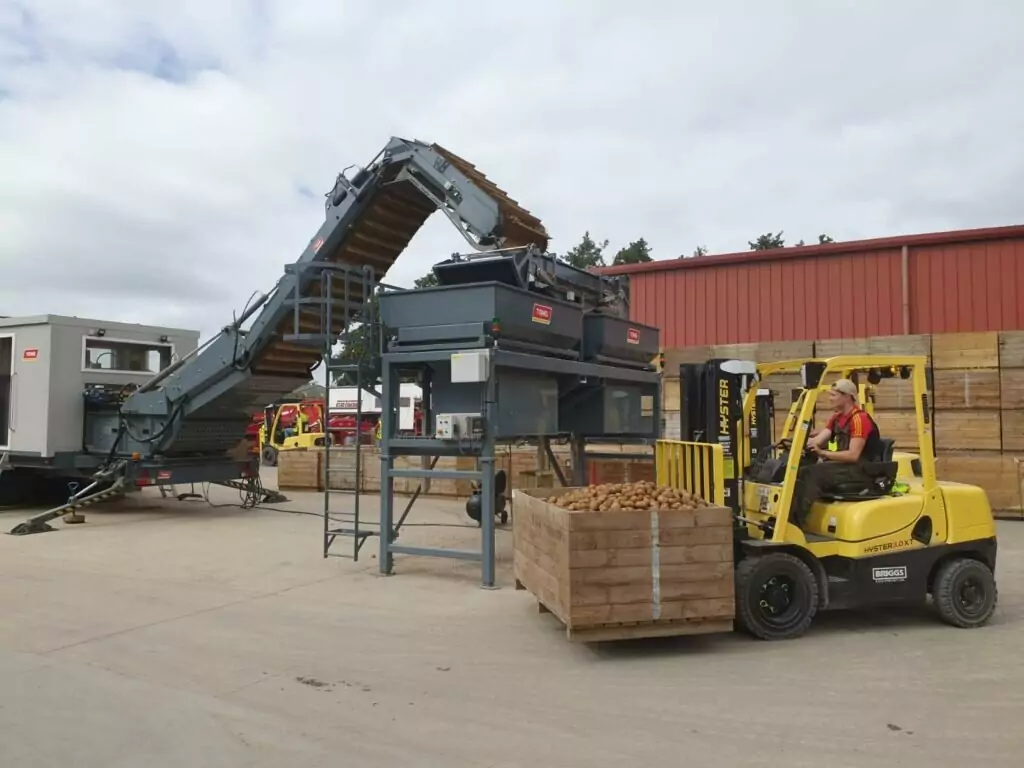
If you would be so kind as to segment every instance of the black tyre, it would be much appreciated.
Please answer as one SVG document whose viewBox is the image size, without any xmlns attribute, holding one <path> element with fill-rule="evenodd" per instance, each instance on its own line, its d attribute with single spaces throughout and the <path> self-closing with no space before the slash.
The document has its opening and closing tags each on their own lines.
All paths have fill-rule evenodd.
<svg viewBox="0 0 1024 768">
<path fill-rule="evenodd" d="M 261 464 L 272 467 L 277 466 L 277 451 L 272 445 L 265 445 L 262 451 L 261 458 Z"/>
<path fill-rule="evenodd" d="M 817 580 L 808 566 L 797 557 L 784 553 L 773 553 L 741 560 L 735 573 L 737 619 L 743 629 L 756 637 L 766 640 L 780 640 L 798 637 L 808 629 L 818 609 L 819 591 Z"/>
<path fill-rule="evenodd" d="M 998 593 L 993 573 L 985 563 L 967 558 L 959 558 L 944 563 L 936 574 L 932 590 L 934 603 L 941 618 L 946 623 L 959 628 L 975 628 L 983 625 L 989 620 L 996 608 Z"/>
</svg>

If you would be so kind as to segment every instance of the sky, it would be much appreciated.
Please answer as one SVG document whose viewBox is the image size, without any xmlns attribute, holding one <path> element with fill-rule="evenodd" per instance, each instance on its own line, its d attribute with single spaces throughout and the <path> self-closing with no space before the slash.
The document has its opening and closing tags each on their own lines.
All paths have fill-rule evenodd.
<svg viewBox="0 0 1024 768">
<path fill-rule="evenodd" d="M 577 0 L 497 2 L 289 0 L 0 0 L 0 315 L 59 314 L 177 326 L 214 334 L 256 290 L 268 290 L 323 222 L 323 198 L 340 169 L 369 161 L 393 135 L 441 144 L 469 160 L 546 223 L 554 252 L 565 252 L 588 230 L 613 251 L 643 236 L 657 258 L 673 258 L 704 245 L 711 253 L 741 250 L 761 232 L 783 230 L 789 243 L 827 233 L 838 240 L 1024 222 L 1024 45 L 1024 6 L 1011 2 L 900 1 L 694 2 Z M 404 286 L 466 243 L 440 213 L 431 218 L 386 277 Z"/>
</svg>

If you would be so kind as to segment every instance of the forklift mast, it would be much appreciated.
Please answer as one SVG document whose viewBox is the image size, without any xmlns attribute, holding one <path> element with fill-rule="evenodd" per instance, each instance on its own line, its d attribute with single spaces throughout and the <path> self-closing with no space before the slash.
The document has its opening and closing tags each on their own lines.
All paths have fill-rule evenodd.
<svg viewBox="0 0 1024 768">
<path fill-rule="evenodd" d="M 735 511 L 739 511 L 739 480 L 748 459 L 744 437 L 742 405 L 746 392 L 756 381 L 756 363 L 729 359 L 715 359 L 702 363 L 685 363 L 680 366 L 680 383 L 683 394 L 683 407 L 681 411 L 681 439 L 685 441 L 717 443 L 723 448 L 724 468 L 725 503 Z M 757 427 L 757 450 L 764 450 L 760 445 L 766 434 L 770 443 L 770 393 L 760 410 L 754 417 Z"/>
<path fill-rule="evenodd" d="M 430 215 L 440 209 L 477 252 L 516 247 L 546 249 L 549 238 L 542 223 L 481 174 L 474 166 L 436 144 L 393 138 L 370 163 L 350 176 L 339 174 L 325 201 L 325 221 L 299 256 L 269 293 L 261 296 L 217 336 L 143 385 L 113 413 L 95 413 L 88 428 L 93 449 L 110 455 L 199 459 L 223 455 L 239 442 L 254 410 L 306 384 L 324 355 L 325 340 L 337 338 L 352 323 L 364 319 L 378 278 L 382 278 Z M 333 317 L 328 330 L 321 308 L 330 300 Z M 324 272 L 333 270 L 331 280 L 323 280 Z M 329 297 L 324 286 L 332 286 Z"/>
</svg>

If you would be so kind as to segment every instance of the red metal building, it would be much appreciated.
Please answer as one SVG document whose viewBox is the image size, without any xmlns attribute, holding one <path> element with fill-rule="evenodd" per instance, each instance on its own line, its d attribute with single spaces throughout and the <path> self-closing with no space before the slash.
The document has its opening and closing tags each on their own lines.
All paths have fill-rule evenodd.
<svg viewBox="0 0 1024 768">
<path fill-rule="evenodd" d="M 605 268 L 604 273 L 630 275 L 633 320 L 660 328 L 663 348 L 732 343 L 1024 329 L 1024 225 L 853 241 L 659 261 L 644 264 Z"/>
</svg>

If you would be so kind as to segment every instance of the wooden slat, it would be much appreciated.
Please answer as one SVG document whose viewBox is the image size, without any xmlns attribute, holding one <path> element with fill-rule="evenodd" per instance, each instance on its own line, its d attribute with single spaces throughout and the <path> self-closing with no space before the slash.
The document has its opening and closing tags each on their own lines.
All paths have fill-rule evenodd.
<svg viewBox="0 0 1024 768">
<path fill-rule="evenodd" d="M 999 410 L 948 410 L 935 412 L 935 442 L 937 450 L 990 450 L 999 451 L 1001 447 L 1001 435 L 1000 414 Z"/>
<path fill-rule="evenodd" d="M 1001 368 L 1024 368 L 1024 331 L 1008 331 L 999 333 L 999 364 Z"/>
<path fill-rule="evenodd" d="M 810 358 L 814 355 L 814 341 L 777 341 L 775 342 L 763 342 L 756 345 L 753 359 L 759 363 L 766 363 L 787 360 Z"/>
<path fill-rule="evenodd" d="M 1000 371 L 1000 406 L 1004 409 L 1024 409 L 1024 369 L 1005 368 Z"/>
<path fill-rule="evenodd" d="M 895 440 L 896 451 L 911 451 L 919 448 L 919 438 L 915 413 L 911 411 L 885 411 L 878 409 L 875 414 L 875 419 L 882 437 Z M 819 425 L 824 426 L 824 421 Z"/>
<path fill-rule="evenodd" d="M 932 347 L 933 365 L 935 369 L 997 368 L 999 364 L 999 338 L 996 332 L 985 332 L 981 333 L 937 334 L 932 337 Z"/>
<path fill-rule="evenodd" d="M 1017 463 L 1013 456 L 1002 455 L 998 452 L 986 453 L 975 452 L 970 453 L 939 452 L 936 463 L 937 473 L 940 480 L 979 486 L 985 490 L 993 510 L 1021 510 L 1021 488 Z"/>
<path fill-rule="evenodd" d="M 681 382 L 679 378 L 674 378 L 666 377 L 662 379 L 662 409 L 665 411 L 681 411 Z"/>
<path fill-rule="evenodd" d="M 679 373 L 680 365 L 684 363 L 703 363 L 712 358 L 711 349 L 709 346 L 698 346 L 679 349 L 670 349 L 664 350 L 665 359 L 664 370 L 667 376 L 678 377 Z"/>
<path fill-rule="evenodd" d="M 839 339 L 815 341 L 814 346 L 814 356 L 821 358 L 825 358 L 846 355 L 865 355 L 870 354 L 870 340 L 865 338 L 858 339 Z"/>
<path fill-rule="evenodd" d="M 1003 452 L 1012 455 L 1024 457 L 1024 410 L 1001 410 L 1001 425 L 1002 441 L 1001 445 Z"/>
<path fill-rule="evenodd" d="M 934 394 L 934 405 L 937 410 L 956 409 L 984 409 L 1000 407 L 1000 377 L 998 369 L 972 369 L 964 370 L 946 369 L 938 369 L 933 372 Z M 912 390 L 908 405 L 912 405 Z"/>
</svg>

